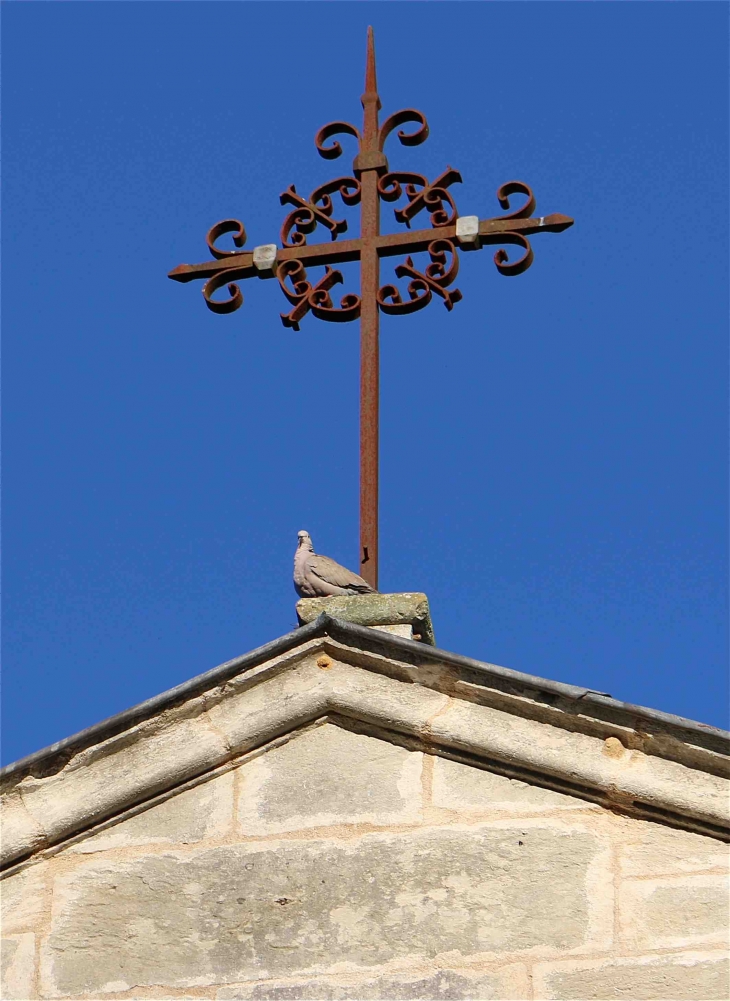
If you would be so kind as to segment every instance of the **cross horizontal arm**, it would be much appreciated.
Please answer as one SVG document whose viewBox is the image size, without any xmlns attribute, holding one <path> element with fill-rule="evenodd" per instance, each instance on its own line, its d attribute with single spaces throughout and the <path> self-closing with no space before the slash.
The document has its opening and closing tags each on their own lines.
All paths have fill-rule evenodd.
<svg viewBox="0 0 730 1001">
<path fill-rule="evenodd" d="M 526 236 L 539 232 L 561 232 L 573 225 L 574 219 L 559 213 L 555 213 L 544 217 L 519 219 L 497 218 L 479 221 L 479 232 L 481 236 L 507 232 L 519 232 Z"/>
<path fill-rule="evenodd" d="M 291 248 L 277 248 L 276 259 L 277 264 L 289 260 L 306 261 L 313 266 L 343 263 L 356 261 L 360 258 L 361 240 L 353 240 L 307 245 Z M 260 271 L 254 266 L 253 251 L 229 255 L 224 258 L 195 264 L 181 264 L 170 272 L 167 277 L 182 282 L 211 277 L 218 272 L 234 268 L 239 272 L 238 277 L 243 278 L 258 276 L 264 278 L 272 277 L 272 271 Z"/>
<path fill-rule="evenodd" d="M 455 225 L 421 230 L 381 235 L 376 240 L 379 257 L 395 256 L 403 253 L 415 253 L 427 250 L 431 243 L 438 240 L 458 241 Z M 555 214 L 544 217 L 521 219 L 511 219 L 497 218 L 479 221 L 479 237 L 488 241 L 490 237 L 497 237 L 506 233 L 519 233 L 524 236 L 540 232 L 560 232 L 570 227 L 575 222 L 572 218 L 559 214 Z"/>
<path fill-rule="evenodd" d="M 358 261 L 363 242 L 359 239 L 277 249 L 276 262 L 295 260 L 321 266 Z M 501 218 L 481 220 L 479 224 L 479 235 L 486 243 L 497 242 L 500 235 L 507 233 L 519 233 L 525 237 L 540 232 L 560 232 L 572 226 L 574 219 L 560 214 L 553 214 L 544 217 L 523 219 Z M 180 282 L 209 278 L 218 273 L 233 268 L 237 269 L 237 279 L 258 276 L 264 278 L 272 277 L 272 272 L 260 271 L 254 266 L 252 250 L 197 264 L 181 264 L 170 272 L 167 277 Z M 456 240 L 456 226 L 450 226 L 380 235 L 374 238 L 379 257 L 395 256 L 404 253 L 415 253 L 426 250 L 434 240 Z"/>
<path fill-rule="evenodd" d="M 258 272 L 253 264 L 253 252 L 245 252 L 240 254 L 232 255 L 224 259 L 207 261 L 197 264 L 183 264 L 179 265 L 167 274 L 170 279 L 183 283 L 198 279 L 209 278 L 221 271 L 233 268 L 240 269 L 240 278 L 254 277 Z"/>
</svg>

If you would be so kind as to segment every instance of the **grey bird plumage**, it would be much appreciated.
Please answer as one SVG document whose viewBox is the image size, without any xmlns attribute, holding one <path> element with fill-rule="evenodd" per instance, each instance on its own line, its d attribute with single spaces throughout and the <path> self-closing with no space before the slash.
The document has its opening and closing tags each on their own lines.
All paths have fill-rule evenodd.
<svg viewBox="0 0 730 1001">
<path fill-rule="evenodd" d="M 297 594 L 301 597 L 325 597 L 337 595 L 351 595 L 376 593 L 372 587 L 362 578 L 328 557 L 316 554 L 313 549 L 312 541 L 307 531 L 299 531 L 298 536 L 298 545 L 294 559 L 294 584 Z"/>
</svg>

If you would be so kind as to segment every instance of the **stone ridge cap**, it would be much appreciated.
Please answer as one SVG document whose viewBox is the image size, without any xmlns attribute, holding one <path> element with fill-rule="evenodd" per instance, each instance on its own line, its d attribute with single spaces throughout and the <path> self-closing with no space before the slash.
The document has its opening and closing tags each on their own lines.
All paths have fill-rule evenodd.
<svg viewBox="0 0 730 1001">
<path fill-rule="evenodd" d="M 324 612 L 312 622 L 238 657 L 223 663 L 172 688 L 27 756 L 0 768 L 0 781 L 30 771 L 59 756 L 69 755 L 117 734 L 163 710 L 225 682 L 229 678 L 318 637 L 329 636 L 355 648 L 368 647 L 376 652 L 389 650 L 416 666 L 426 660 L 463 668 L 484 678 L 485 688 L 490 680 L 518 684 L 520 688 L 559 697 L 587 709 L 610 710 L 628 718 L 632 728 L 640 721 L 645 721 L 689 743 L 699 743 L 718 753 L 730 755 L 730 732 L 658 710 L 622 702 L 604 693 L 544 678 L 453 653 L 416 641 L 338 619 Z"/>
</svg>

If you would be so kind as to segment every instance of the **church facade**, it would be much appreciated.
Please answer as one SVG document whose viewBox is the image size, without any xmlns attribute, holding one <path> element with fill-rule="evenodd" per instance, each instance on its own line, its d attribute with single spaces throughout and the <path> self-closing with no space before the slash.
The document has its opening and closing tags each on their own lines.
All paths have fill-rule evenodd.
<svg viewBox="0 0 730 1001">
<path fill-rule="evenodd" d="M 371 595 L 299 602 L 300 629 L 3 770 L 2 997 L 9 999 L 247 999 L 255 1001 L 310 999 L 725 999 L 728 995 L 728 841 L 730 837 L 730 736 L 711 727 L 617 701 L 608 696 L 454 655 L 435 648 L 425 595 Z"/>
</svg>

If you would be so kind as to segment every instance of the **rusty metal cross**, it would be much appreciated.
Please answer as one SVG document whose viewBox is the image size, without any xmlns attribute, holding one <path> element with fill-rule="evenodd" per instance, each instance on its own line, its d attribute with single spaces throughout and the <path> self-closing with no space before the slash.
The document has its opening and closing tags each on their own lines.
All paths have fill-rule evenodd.
<svg viewBox="0 0 730 1001">
<path fill-rule="evenodd" d="M 534 218 L 535 200 L 530 188 L 521 181 L 511 181 L 498 188 L 497 198 L 505 214 L 489 219 L 459 215 L 450 189 L 462 176 L 450 166 L 430 184 L 425 175 L 390 170 L 383 150 L 387 137 L 396 129 L 401 144 L 414 147 L 427 140 L 429 129 L 423 113 L 412 109 L 400 110 L 379 126 L 380 99 L 377 90 L 373 31 L 368 29 L 362 132 L 345 121 L 326 124 L 315 137 L 316 149 L 325 159 L 337 159 L 343 148 L 332 136 L 346 134 L 358 140 L 358 152 L 353 163 L 353 176 L 340 177 L 316 188 L 306 199 L 292 185 L 280 196 L 281 204 L 293 206 L 280 231 L 280 247 L 272 243 L 243 252 L 246 236 L 242 222 L 231 218 L 213 225 L 206 238 L 213 260 L 197 264 L 180 264 L 168 276 L 179 282 L 204 279 L 203 294 L 209 309 L 224 314 L 238 309 L 244 300 L 236 281 L 250 277 L 277 278 L 292 308 L 281 316 L 284 325 L 296 329 L 309 311 L 319 319 L 339 322 L 360 319 L 361 351 L 360 390 L 360 559 L 362 576 L 377 590 L 378 573 L 379 316 L 379 312 L 401 314 L 422 309 L 437 295 L 449 311 L 462 298 L 460 290 L 450 287 L 458 274 L 458 249 L 475 250 L 489 244 L 500 245 L 493 260 L 502 276 L 520 275 L 532 264 L 533 254 L 528 237 L 540 232 L 560 232 L 573 224 L 572 218 L 558 214 Z M 335 307 L 330 292 L 344 277 L 330 266 L 360 260 L 360 294 L 346 293 Z M 336 193 L 347 206 L 361 204 L 360 235 L 358 239 L 339 240 L 348 222 L 333 217 Z M 395 210 L 395 218 L 409 229 L 393 234 L 380 234 L 380 202 L 406 198 L 404 206 Z M 409 254 L 395 269 L 396 278 L 409 279 L 405 299 L 395 284 L 380 285 L 380 258 Z M 429 213 L 431 228 L 412 231 L 411 220 L 422 211 Z M 329 231 L 330 242 L 309 244 L 306 239 L 319 226 Z M 313 284 L 304 266 L 324 266 L 324 275 Z M 216 242 L 229 233 L 236 249 L 224 251 Z M 503 245 L 519 246 L 522 255 L 510 261 Z M 431 261 L 418 268 L 410 254 L 426 253 Z M 526 196 L 521 208 L 509 212 L 512 195 Z M 229 298 L 217 301 L 212 295 L 227 285 Z M 407 123 L 416 127 L 405 132 Z"/>
</svg>

